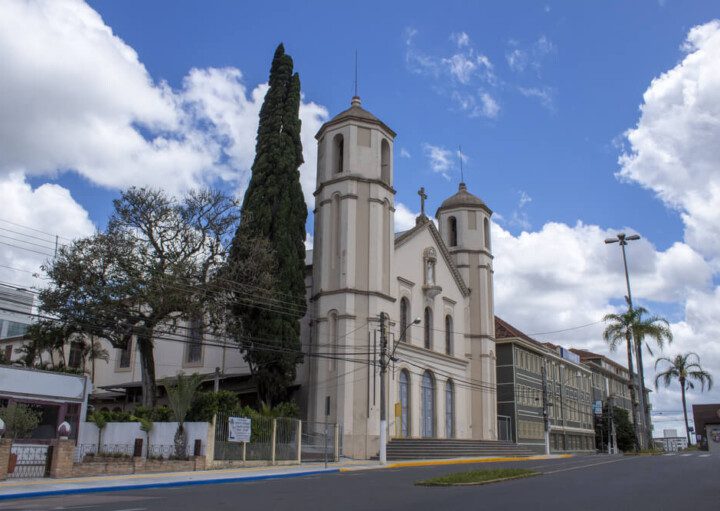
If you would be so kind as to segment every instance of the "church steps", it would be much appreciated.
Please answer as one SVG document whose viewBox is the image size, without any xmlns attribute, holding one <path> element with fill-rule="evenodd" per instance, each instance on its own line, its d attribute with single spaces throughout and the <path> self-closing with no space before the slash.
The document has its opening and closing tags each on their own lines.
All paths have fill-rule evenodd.
<svg viewBox="0 0 720 511">
<path fill-rule="evenodd" d="M 501 456 L 530 456 L 537 453 L 512 443 L 491 441 L 475 440 L 441 439 L 410 439 L 393 439 L 388 444 L 386 457 L 390 460 L 413 459 L 432 459 L 466 457 Z"/>
</svg>

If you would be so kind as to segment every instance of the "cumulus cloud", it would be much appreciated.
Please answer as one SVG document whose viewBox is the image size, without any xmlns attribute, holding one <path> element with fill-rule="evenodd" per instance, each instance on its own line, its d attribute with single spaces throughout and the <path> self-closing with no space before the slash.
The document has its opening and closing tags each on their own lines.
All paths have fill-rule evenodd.
<svg viewBox="0 0 720 511">
<path fill-rule="evenodd" d="M 20 171 L 30 174 L 50 174 L 70 170 L 101 186 L 119 188 L 135 185 L 150 185 L 176 191 L 220 181 L 235 183 L 241 188 L 252 160 L 258 111 L 264 95 L 265 86 L 258 86 L 248 95 L 239 69 L 191 69 L 180 90 L 174 90 L 166 83 L 153 80 L 135 50 L 115 35 L 96 12 L 83 2 L 68 0 L 52 2 L 5 2 L 0 20 L 0 136 L 0 173 Z M 301 110 L 306 163 L 302 181 L 307 198 L 311 197 L 310 173 L 314 172 L 315 153 L 314 131 L 327 116 L 325 109 L 313 103 L 303 103 Z"/>
<path fill-rule="evenodd" d="M 394 220 L 395 224 L 395 231 L 398 232 L 404 231 L 410 229 L 415 226 L 415 220 L 418 215 L 419 214 L 414 212 L 403 203 L 397 202 L 395 206 Z"/>
<path fill-rule="evenodd" d="M 675 67 L 654 79 L 644 94 L 637 125 L 625 133 L 629 150 L 621 155 L 619 177 L 639 184 L 651 190 L 670 207 L 679 211 L 685 226 L 685 241 L 720 267 L 720 131 L 720 50 L 720 20 L 715 20 L 709 23 L 691 28 L 683 48 L 685 56 Z"/>
<path fill-rule="evenodd" d="M 0 280 L 6 282 L 28 287 L 39 287 L 43 282 L 32 275 L 39 272 L 41 264 L 53 256 L 56 240 L 55 235 L 59 235 L 58 244 L 68 243 L 72 239 L 92 234 L 95 229 L 85 209 L 75 201 L 67 189 L 55 184 L 45 184 L 33 189 L 26 181 L 22 173 L 13 173 L 0 176 L 0 195 L 3 199 L 3 208 L 0 217 Z"/>
</svg>

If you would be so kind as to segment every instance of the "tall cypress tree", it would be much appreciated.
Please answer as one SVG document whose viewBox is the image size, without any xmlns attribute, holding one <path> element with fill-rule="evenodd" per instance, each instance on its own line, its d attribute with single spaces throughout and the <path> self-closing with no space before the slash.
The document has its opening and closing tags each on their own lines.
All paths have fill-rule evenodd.
<svg viewBox="0 0 720 511">
<path fill-rule="evenodd" d="M 249 245 L 255 240 L 267 240 L 274 260 L 275 280 L 272 291 L 242 288 L 236 292 L 232 310 L 236 335 L 245 359 L 249 364 L 257 385 L 259 398 L 270 405 L 286 398 L 287 389 L 295 379 L 297 366 L 302 360 L 300 336 L 300 320 L 306 311 L 305 284 L 305 246 L 307 210 L 300 182 L 299 166 L 303 163 L 300 135 L 301 123 L 299 118 L 300 84 L 299 75 L 293 72 L 293 62 L 281 43 L 276 49 L 270 70 L 269 87 L 261 109 L 252 174 L 243 202 L 241 222 L 233 241 L 228 266 L 231 275 L 234 268 L 242 267 L 252 255 Z"/>
</svg>

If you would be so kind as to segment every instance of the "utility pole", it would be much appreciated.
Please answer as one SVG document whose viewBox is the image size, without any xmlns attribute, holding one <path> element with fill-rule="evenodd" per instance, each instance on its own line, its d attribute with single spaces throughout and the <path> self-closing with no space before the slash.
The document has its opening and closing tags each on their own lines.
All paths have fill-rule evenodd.
<svg viewBox="0 0 720 511">
<path fill-rule="evenodd" d="M 386 320 L 386 313 L 380 312 L 380 333 L 381 337 L 380 356 L 380 445 L 379 460 L 381 464 L 385 464 L 387 460 L 386 456 L 387 438 L 386 397 L 385 382 L 387 366 L 387 343 Z"/>
<path fill-rule="evenodd" d="M 643 425 L 646 421 L 646 409 L 645 402 L 641 346 L 638 343 L 633 331 L 631 323 L 628 326 L 628 342 L 633 346 L 628 353 L 633 352 L 637 363 L 637 376 L 633 373 L 632 359 L 629 355 L 629 385 L 631 394 L 631 398 L 637 393 L 636 401 L 632 402 L 633 414 L 633 426 L 637 448 L 642 448 L 647 438 L 647 433 L 646 429 Z M 605 240 L 605 244 L 619 243 L 621 248 L 626 282 L 628 310 L 631 315 L 633 311 L 633 306 L 625 246 L 631 241 L 639 240 L 640 236 L 636 234 L 628 236 L 624 233 L 620 233 L 614 238 L 609 238 Z M 640 406 L 640 414 L 637 409 Z M 637 386 L 635 379 L 637 377 Z"/>
<path fill-rule="evenodd" d="M 542 374 L 542 398 L 543 412 L 544 428 L 545 450 L 546 455 L 550 455 L 550 429 L 549 408 L 547 386 L 547 377 L 545 364 L 543 364 L 541 368 Z"/>
</svg>

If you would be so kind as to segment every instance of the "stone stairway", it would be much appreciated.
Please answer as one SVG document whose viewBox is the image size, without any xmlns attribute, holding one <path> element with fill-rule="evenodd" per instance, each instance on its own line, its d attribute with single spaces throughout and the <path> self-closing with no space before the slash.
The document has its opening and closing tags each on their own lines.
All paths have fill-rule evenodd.
<svg viewBox="0 0 720 511">
<path fill-rule="evenodd" d="M 387 448 L 387 460 L 434 459 L 468 457 L 499 456 L 529 456 L 539 454 L 510 442 L 495 441 L 448 439 L 418 438 L 410 438 L 406 439 L 393 439 L 389 441 Z"/>
</svg>

